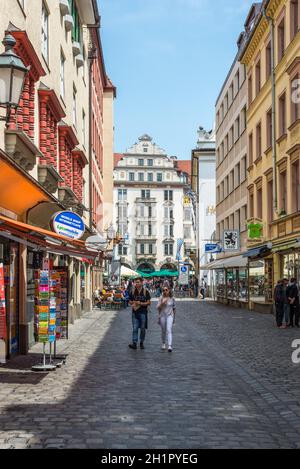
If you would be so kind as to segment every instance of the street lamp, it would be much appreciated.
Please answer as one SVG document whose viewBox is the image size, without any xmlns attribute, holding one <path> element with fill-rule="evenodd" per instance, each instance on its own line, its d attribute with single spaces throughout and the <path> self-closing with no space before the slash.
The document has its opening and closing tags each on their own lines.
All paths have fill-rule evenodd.
<svg viewBox="0 0 300 469">
<path fill-rule="evenodd" d="M 16 41 L 12 35 L 7 34 L 2 42 L 6 50 L 0 55 L 0 106 L 5 107 L 7 111 L 5 117 L 1 117 L 0 120 L 4 120 L 6 123 L 6 127 L 8 127 L 12 107 L 13 109 L 18 107 L 25 80 L 25 77 L 29 70 L 24 64 L 18 55 L 16 55 L 13 49 L 16 44 Z"/>
</svg>

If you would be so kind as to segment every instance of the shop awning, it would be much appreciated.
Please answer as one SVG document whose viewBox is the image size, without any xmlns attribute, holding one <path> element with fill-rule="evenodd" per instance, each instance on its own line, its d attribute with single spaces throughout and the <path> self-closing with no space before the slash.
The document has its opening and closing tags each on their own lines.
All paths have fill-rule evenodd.
<svg viewBox="0 0 300 469">
<path fill-rule="evenodd" d="M 85 248 L 85 242 L 78 240 L 72 240 L 68 238 L 50 231 L 31 225 L 26 224 L 0 215 L 0 234 L 9 238 L 10 234 L 12 239 L 14 239 L 21 243 L 28 245 L 37 249 L 43 250 L 59 254 L 73 256 L 79 256 L 84 258 L 93 260 L 99 256 L 97 252 L 90 251 Z"/>
<path fill-rule="evenodd" d="M 236 256 L 228 258 L 221 259 L 213 262 L 205 266 L 201 266 L 201 270 L 214 270 L 228 268 L 246 268 L 248 264 L 248 259 L 240 255 L 241 256 Z"/>
<path fill-rule="evenodd" d="M 292 249 L 298 248 L 300 245 L 300 244 L 297 239 L 293 241 L 287 242 L 276 246 L 276 245 L 272 248 L 272 252 L 275 253 Z"/>
<path fill-rule="evenodd" d="M 243 257 L 248 258 L 255 258 L 260 256 L 264 256 L 270 253 L 271 249 L 272 248 L 268 245 L 264 245 L 248 250 L 247 252 L 243 254 Z"/>
<path fill-rule="evenodd" d="M 54 199 L 52 195 L 47 193 L 32 177 L 13 162 L 4 152 L 0 150 L 0 207 L 20 215 L 39 203 L 53 201 Z"/>
</svg>

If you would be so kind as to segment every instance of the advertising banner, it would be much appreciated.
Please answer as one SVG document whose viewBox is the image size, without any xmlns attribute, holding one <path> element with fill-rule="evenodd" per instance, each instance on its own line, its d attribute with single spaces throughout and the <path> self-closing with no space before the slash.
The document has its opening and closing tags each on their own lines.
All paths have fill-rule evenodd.
<svg viewBox="0 0 300 469">
<path fill-rule="evenodd" d="M 52 227 L 54 231 L 58 234 L 62 235 L 71 239 L 78 240 L 82 237 L 85 231 L 85 225 L 81 217 L 75 213 L 66 211 L 64 212 L 60 212 L 55 214 L 52 220 Z"/>
<path fill-rule="evenodd" d="M 240 248 L 240 232 L 237 230 L 225 230 L 223 236 L 223 241 L 224 251 L 238 251 Z"/>
</svg>

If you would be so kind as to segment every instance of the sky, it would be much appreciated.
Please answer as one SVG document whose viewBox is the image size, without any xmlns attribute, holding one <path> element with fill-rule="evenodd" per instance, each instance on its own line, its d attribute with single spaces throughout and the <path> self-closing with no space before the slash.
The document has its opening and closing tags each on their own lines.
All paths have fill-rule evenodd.
<svg viewBox="0 0 300 469">
<path fill-rule="evenodd" d="M 198 126 L 202 126 L 207 130 L 213 129 L 215 116 L 215 103 L 237 51 L 236 41 L 243 27 L 252 0 L 98 0 L 101 17 L 101 31 L 106 69 L 107 73 L 117 88 L 117 98 L 115 102 L 115 152 L 123 153 L 136 142 L 140 136 L 146 133 L 171 156 L 175 155 L 180 159 L 191 159 L 191 150 L 196 146 Z"/>
</svg>

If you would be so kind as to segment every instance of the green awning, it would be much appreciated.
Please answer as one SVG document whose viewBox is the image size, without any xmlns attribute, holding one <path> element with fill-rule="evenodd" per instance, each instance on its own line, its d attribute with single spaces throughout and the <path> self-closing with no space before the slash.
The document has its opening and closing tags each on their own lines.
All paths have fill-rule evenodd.
<svg viewBox="0 0 300 469">
<path fill-rule="evenodd" d="M 296 241 L 288 242 L 285 244 L 277 246 L 275 246 L 272 248 L 272 252 L 276 253 L 284 251 L 297 247 L 297 241 L 295 240 Z"/>
</svg>

